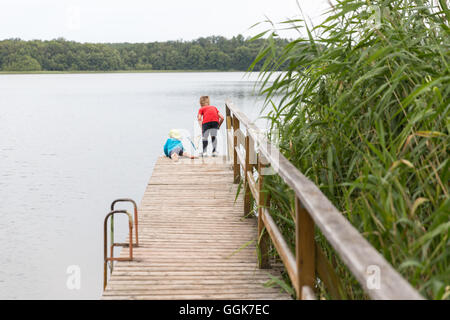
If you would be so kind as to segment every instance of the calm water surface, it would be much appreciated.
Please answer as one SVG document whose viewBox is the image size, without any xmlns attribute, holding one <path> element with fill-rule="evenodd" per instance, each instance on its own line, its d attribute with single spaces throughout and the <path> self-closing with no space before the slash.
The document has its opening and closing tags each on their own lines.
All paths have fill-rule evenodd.
<svg viewBox="0 0 450 320">
<path fill-rule="evenodd" d="M 141 74 L 0 75 L 0 299 L 98 299 L 102 291 L 102 266 L 103 252 L 102 223 L 112 200 L 121 197 L 130 197 L 140 202 L 156 159 L 160 155 L 169 130 L 173 128 L 187 128 L 195 142 L 196 131 L 195 115 L 198 109 L 198 100 L 201 95 L 210 95 L 212 103 L 225 115 L 224 101 L 230 97 L 252 120 L 258 117 L 261 104 L 253 95 L 254 81 L 243 73 L 149 73 Z M 69 290 L 67 268 L 72 265 L 79 266 L 81 271 L 81 289 Z"/>
</svg>

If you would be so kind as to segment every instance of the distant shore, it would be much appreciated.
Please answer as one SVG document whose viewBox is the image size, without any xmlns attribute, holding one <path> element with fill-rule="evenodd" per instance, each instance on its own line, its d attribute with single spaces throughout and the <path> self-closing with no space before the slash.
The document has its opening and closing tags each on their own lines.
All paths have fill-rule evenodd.
<svg viewBox="0 0 450 320">
<path fill-rule="evenodd" d="M 176 73 L 185 72 L 196 73 L 219 72 L 245 72 L 247 71 L 233 70 L 175 70 L 114 70 L 102 71 L 95 70 L 91 71 L 0 71 L 0 75 L 5 74 L 5 75 L 12 74 L 90 74 L 107 73 L 105 74 L 112 73 Z"/>
</svg>

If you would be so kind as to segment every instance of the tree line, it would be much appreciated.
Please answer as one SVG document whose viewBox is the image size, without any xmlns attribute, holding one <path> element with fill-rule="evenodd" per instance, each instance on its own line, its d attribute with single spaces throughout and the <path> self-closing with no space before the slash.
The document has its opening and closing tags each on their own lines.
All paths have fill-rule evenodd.
<svg viewBox="0 0 450 320">
<path fill-rule="evenodd" d="M 68 41 L 63 38 L 47 41 L 38 40 L 26 41 L 19 39 L 9 39 L 0 41 L 0 71 L 103 71 L 126 70 L 219 70 L 223 71 L 236 70 L 242 71 L 247 70 L 257 56 L 263 44 L 263 39 L 252 40 L 239 35 L 230 39 L 220 36 L 203 37 L 190 41 L 174 41 L 143 43 L 80 43 L 72 41 Z M 289 41 L 277 38 L 276 47 L 280 49 Z M 255 67 L 256 71 L 261 68 L 263 61 L 259 61 Z"/>
</svg>

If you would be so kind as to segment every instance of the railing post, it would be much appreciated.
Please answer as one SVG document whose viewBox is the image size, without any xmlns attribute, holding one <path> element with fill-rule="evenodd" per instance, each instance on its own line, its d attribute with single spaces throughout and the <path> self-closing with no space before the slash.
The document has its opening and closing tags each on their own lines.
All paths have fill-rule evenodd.
<svg viewBox="0 0 450 320">
<path fill-rule="evenodd" d="M 259 196 L 258 211 L 258 241 L 260 253 L 259 268 L 264 269 L 270 268 L 269 255 L 269 243 L 270 239 L 267 231 L 263 233 L 264 225 L 263 218 L 262 220 L 264 206 L 265 208 L 268 203 L 268 197 L 266 193 L 267 192 L 263 192 L 263 183 L 264 179 L 262 174 L 262 170 L 265 165 L 261 163 L 261 155 L 258 155 L 257 165 L 258 171 L 258 192 Z"/>
<path fill-rule="evenodd" d="M 314 288 L 315 278 L 315 251 L 314 228 L 314 223 L 307 210 L 303 206 L 297 195 L 295 198 L 296 226 L 296 258 L 297 278 L 296 291 L 297 299 L 301 299 L 303 295 L 302 288 L 306 286 L 312 289 Z"/>
<path fill-rule="evenodd" d="M 231 132 L 232 128 L 231 112 L 227 104 L 226 107 L 226 122 L 227 148 L 227 153 L 228 158 L 226 159 L 230 160 L 232 156 L 232 150 L 231 146 L 233 142 L 229 140 L 229 133 Z"/>
<path fill-rule="evenodd" d="M 253 168 L 251 163 L 250 165 L 250 137 L 247 133 L 247 135 L 245 139 L 245 155 L 244 182 L 245 180 L 244 187 L 244 216 L 246 216 L 250 213 L 251 205 L 251 193 L 248 180 L 248 174 L 253 172 L 252 168 Z"/>
<path fill-rule="evenodd" d="M 239 183 L 240 179 L 240 165 L 238 162 L 238 157 L 237 155 L 236 148 L 238 145 L 238 138 L 235 132 L 239 130 L 239 121 L 235 115 L 233 115 L 233 155 L 234 155 L 233 159 L 234 179 L 234 184 Z"/>
</svg>

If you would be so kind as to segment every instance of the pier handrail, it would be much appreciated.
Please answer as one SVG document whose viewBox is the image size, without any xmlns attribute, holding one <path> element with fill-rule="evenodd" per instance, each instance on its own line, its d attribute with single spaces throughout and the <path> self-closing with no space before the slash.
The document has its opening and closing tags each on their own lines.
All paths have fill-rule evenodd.
<svg viewBox="0 0 450 320">
<path fill-rule="evenodd" d="M 258 205 L 258 234 L 260 253 L 259 268 L 270 268 L 268 256 L 269 244 L 269 236 L 283 263 L 295 289 L 297 298 L 313 299 L 313 290 L 316 276 L 321 279 L 331 296 L 338 299 L 342 297 L 342 285 L 333 268 L 314 238 L 314 225 L 317 226 L 343 262 L 361 285 L 365 293 L 372 299 L 424 299 L 351 224 L 335 207 L 313 182 L 306 177 L 291 163 L 283 155 L 265 136 L 254 123 L 229 100 L 225 102 L 227 136 L 228 158 L 233 160 L 234 182 L 238 184 L 241 179 L 241 166 L 243 170 L 244 190 L 244 215 L 249 215 L 252 195 Z M 294 254 L 290 249 L 267 209 L 271 196 L 263 191 L 264 170 L 267 166 L 271 167 L 295 193 L 295 223 L 296 241 Z M 255 182 L 254 171 L 256 167 L 259 179 Z M 245 134 L 241 127 L 245 127 Z"/>
</svg>

